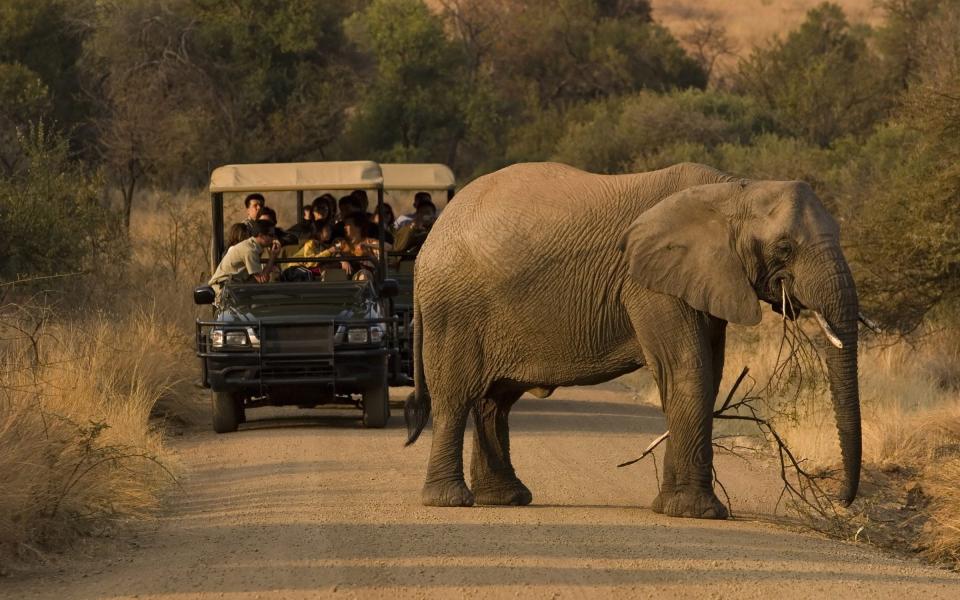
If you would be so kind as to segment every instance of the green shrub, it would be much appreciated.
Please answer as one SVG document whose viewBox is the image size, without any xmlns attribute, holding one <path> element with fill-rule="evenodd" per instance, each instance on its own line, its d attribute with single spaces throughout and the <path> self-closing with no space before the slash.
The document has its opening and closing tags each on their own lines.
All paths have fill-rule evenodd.
<svg viewBox="0 0 960 600">
<path fill-rule="evenodd" d="M 102 185 L 101 177 L 70 157 L 67 141 L 60 134 L 41 123 L 17 134 L 17 141 L 25 160 L 23 168 L 6 177 L 0 178 L 0 272 L 0 279 L 9 280 L 83 271 L 123 261 L 126 254 L 125 239 L 116 214 L 101 205 Z"/>
</svg>

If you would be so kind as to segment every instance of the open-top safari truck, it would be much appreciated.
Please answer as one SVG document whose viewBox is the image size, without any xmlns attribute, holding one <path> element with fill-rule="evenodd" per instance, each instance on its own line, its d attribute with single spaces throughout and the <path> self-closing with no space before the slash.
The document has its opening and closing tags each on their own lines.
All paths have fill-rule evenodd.
<svg viewBox="0 0 960 600">
<path fill-rule="evenodd" d="M 266 283 L 225 283 L 218 301 L 209 285 L 195 289 L 194 298 L 197 304 L 214 304 L 211 319 L 196 321 L 197 354 L 202 359 L 202 384 L 212 390 L 213 426 L 218 433 L 233 431 L 244 421 L 247 409 L 260 406 L 350 404 L 361 408 L 365 427 L 384 427 L 390 417 L 388 384 L 408 381 L 399 371 L 396 324 L 390 300 L 398 291 L 397 282 L 388 278 L 384 233 L 380 230 L 378 257 L 280 258 L 275 261 L 283 268 L 305 263 L 327 262 L 323 276 L 310 281 L 281 281 Z M 254 192 L 290 197 L 296 196 L 298 220 L 302 218 L 304 194 L 339 191 L 342 195 L 358 189 L 376 193 L 378 212 L 383 201 L 383 179 L 380 166 L 373 161 L 230 165 L 215 169 L 210 178 L 212 232 L 211 265 L 214 269 L 225 253 L 224 198 L 229 194 L 241 203 L 243 195 Z M 373 269 L 373 276 L 365 280 L 351 280 L 339 267 L 342 261 L 361 261 Z"/>
<path fill-rule="evenodd" d="M 408 194 L 408 204 L 394 199 L 393 206 L 400 213 L 412 206 L 412 194 L 421 191 L 431 193 L 438 212 L 453 198 L 455 190 L 455 176 L 448 166 L 440 164 L 385 164 L 381 165 L 384 192 L 393 195 Z M 397 281 L 399 290 L 394 300 L 394 313 L 397 318 L 397 343 L 399 370 L 402 375 L 412 380 L 413 376 L 412 326 L 413 318 L 413 269 L 416 257 L 416 252 L 403 253 L 389 252 L 390 277 Z"/>
</svg>

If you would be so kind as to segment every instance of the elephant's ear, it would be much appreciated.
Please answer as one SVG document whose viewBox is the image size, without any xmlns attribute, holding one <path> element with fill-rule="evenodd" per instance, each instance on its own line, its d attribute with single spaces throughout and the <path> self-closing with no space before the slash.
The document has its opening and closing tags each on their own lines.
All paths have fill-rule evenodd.
<svg viewBox="0 0 960 600">
<path fill-rule="evenodd" d="M 733 194 L 732 184 L 716 184 L 694 187 L 675 193 L 644 213 L 633 222 L 624 233 L 619 246 L 628 259 L 631 276 L 646 288 L 680 298 L 692 307 L 733 323 L 752 325 L 759 323 L 761 316 L 758 298 L 747 276 L 746 271 L 733 247 L 733 231 L 723 209 L 724 195 Z"/>
</svg>

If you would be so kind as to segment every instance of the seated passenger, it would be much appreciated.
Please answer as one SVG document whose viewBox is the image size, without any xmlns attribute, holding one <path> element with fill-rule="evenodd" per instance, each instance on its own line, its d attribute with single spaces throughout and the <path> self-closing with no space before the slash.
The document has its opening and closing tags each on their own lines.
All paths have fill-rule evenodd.
<svg viewBox="0 0 960 600">
<path fill-rule="evenodd" d="M 318 258 L 335 257 L 364 257 L 377 258 L 379 254 L 379 240 L 363 237 L 363 219 L 358 215 L 351 215 L 343 221 L 346 234 L 344 238 L 336 240 L 332 246 L 321 250 L 319 243 L 307 243 L 298 255 L 305 258 L 314 257 Z M 375 265 L 371 262 L 364 261 L 358 265 L 348 261 L 342 261 L 341 266 L 349 275 L 357 275 L 360 270 L 375 270 Z"/>
<path fill-rule="evenodd" d="M 249 227 L 244 223 L 235 223 L 229 229 L 226 236 L 226 244 L 228 248 L 239 243 L 250 236 Z"/>
<path fill-rule="evenodd" d="M 428 202 L 432 204 L 432 197 L 428 192 L 420 191 L 415 194 L 413 204 L 415 212 L 402 215 L 396 219 L 394 226 L 398 231 L 400 228 L 413 222 L 416 216 L 416 209 L 419 208 L 420 204 L 424 202 Z"/>
<path fill-rule="evenodd" d="M 330 193 L 326 193 L 314 199 L 312 203 L 313 217 L 315 222 L 321 222 L 327 224 L 332 224 L 335 218 L 336 208 L 336 200 Z"/>
<path fill-rule="evenodd" d="M 314 229 L 313 236 L 296 252 L 291 257 L 296 258 L 327 257 L 335 255 L 327 251 L 331 249 L 332 244 L 329 225 L 323 225 Z M 323 266 L 321 263 L 313 262 L 301 263 L 305 268 L 321 271 Z"/>
<path fill-rule="evenodd" d="M 246 215 L 247 218 L 242 222 L 248 229 L 248 234 L 252 234 L 252 229 L 251 229 L 253 222 L 257 220 L 257 216 L 260 210 L 265 204 L 265 199 L 263 195 L 259 193 L 251 193 L 244 198 L 244 203 Z"/>
<path fill-rule="evenodd" d="M 277 226 L 277 218 L 276 211 L 269 207 L 264 205 L 260 209 L 257 214 L 257 221 L 266 221 L 274 225 L 276 238 L 280 241 L 281 245 L 285 246 L 292 245 L 299 245 L 299 238 L 295 235 L 287 232 Z"/>
<path fill-rule="evenodd" d="M 375 213 L 368 220 L 365 226 L 365 235 L 370 238 L 379 239 L 379 233 L 381 226 L 384 230 L 384 235 L 385 243 L 392 246 L 394 242 L 394 230 L 392 226 L 394 219 L 392 207 L 388 203 L 384 202 L 379 213 Z"/>
<path fill-rule="evenodd" d="M 337 222 L 333 225 L 332 232 L 333 239 L 340 239 L 346 237 L 344 226 L 344 221 L 349 217 L 359 212 L 359 203 L 355 197 L 348 195 L 340 198 L 338 202 L 339 216 Z"/>
<path fill-rule="evenodd" d="M 219 296 L 224 284 L 228 282 L 246 283 L 255 281 L 259 283 L 265 283 L 270 280 L 270 275 L 274 267 L 274 262 L 281 249 L 279 242 L 274 238 L 275 233 L 272 225 L 266 221 L 259 221 L 252 225 L 253 235 L 229 248 L 209 281 L 209 285 L 213 287 Z M 261 264 L 261 256 L 265 250 L 269 250 L 269 259 L 266 266 Z"/>
<path fill-rule="evenodd" d="M 310 238 L 313 232 L 314 224 L 314 213 L 312 205 L 304 205 L 300 221 L 289 227 L 286 231 L 288 234 L 297 236 L 298 240 L 298 245 L 302 244 Z"/>
<path fill-rule="evenodd" d="M 394 251 L 403 253 L 412 254 L 416 253 L 425 241 L 429 232 L 432 227 L 436 217 L 436 209 L 432 202 L 428 200 L 421 202 L 417 209 L 414 220 L 397 231 L 395 239 Z"/>
</svg>

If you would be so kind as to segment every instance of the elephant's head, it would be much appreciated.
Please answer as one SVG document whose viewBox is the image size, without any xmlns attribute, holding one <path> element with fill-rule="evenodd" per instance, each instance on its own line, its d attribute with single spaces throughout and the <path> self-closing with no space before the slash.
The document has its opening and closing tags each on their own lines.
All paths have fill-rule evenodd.
<svg viewBox="0 0 960 600">
<path fill-rule="evenodd" d="M 826 358 L 845 472 L 845 484 L 840 498 L 848 505 L 857 495 L 861 462 L 861 441 L 857 365 L 858 302 L 854 282 L 839 245 L 839 227 L 808 185 L 803 182 L 745 181 L 694 186 L 673 194 L 637 218 L 624 233 L 620 246 L 629 260 L 631 275 L 646 288 L 678 297 L 695 308 L 731 322 L 751 325 L 760 322 L 759 299 L 782 311 L 807 309 L 814 311 L 830 343 L 826 343 Z M 781 305 L 785 296 L 787 307 Z"/>
</svg>

